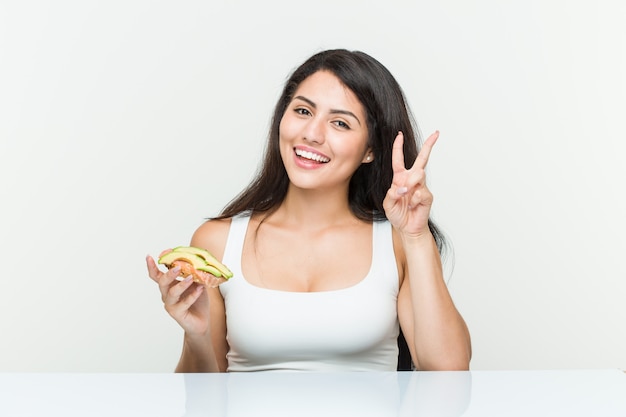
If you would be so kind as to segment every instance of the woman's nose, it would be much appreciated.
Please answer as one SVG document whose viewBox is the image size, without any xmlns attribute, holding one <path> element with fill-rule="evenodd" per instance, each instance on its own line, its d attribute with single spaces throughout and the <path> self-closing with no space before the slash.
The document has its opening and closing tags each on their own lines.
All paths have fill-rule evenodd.
<svg viewBox="0 0 626 417">
<path fill-rule="evenodd" d="M 325 138 L 324 125 L 323 121 L 315 118 L 311 118 L 307 124 L 304 133 L 304 139 L 307 141 L 317 143 L 319 144 L 324 142 Z"/>
</svg>

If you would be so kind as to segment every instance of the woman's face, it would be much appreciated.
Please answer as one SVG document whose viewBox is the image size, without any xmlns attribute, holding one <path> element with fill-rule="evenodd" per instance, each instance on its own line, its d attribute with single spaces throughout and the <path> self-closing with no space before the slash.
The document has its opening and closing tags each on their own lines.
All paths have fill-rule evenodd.
<svg viewBox="0 0 626 417">
<path fill-rule="evenodd" d="M 307 189 L 326 189 L 336 187 L 348 187 L 351 177 L 360 164 L 371 162 L 373 157 L 367 143 L 368 135 L 365 112 L 362 105 L 355 95 L 330 71 L 318 71 L 307 78 L 299 85 L 281 120 L 279 131 L 279 139 L 281 156 L 292 185 Z"/>
</svg>

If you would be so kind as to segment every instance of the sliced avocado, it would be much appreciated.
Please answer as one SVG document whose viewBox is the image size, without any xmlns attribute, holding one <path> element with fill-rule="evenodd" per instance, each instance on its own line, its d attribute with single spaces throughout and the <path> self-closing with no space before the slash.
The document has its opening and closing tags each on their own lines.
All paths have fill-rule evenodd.
<svg viewBox="0 0 626 417">
<path fill-rule="evenodd" d="M 201 257 L 197 255 L 191 253 L 171 251 L 165 254 L 159 258 L 158 262 L 159 264 L 170 265 L 177 260 L 181 260 L 185 261 L 189 263 L 196 269 L 198 269 L 206 266 L 205 260 Z"/>
<path fill-rule="evenodd" d="M 207 264 L 203 266 L 196 268 L 197 270 L 207 272 L 215 276 L 216 277 L 222 277 L 222 273 L 216 268 L 210 265 Z M 225 277 L 224 277 L 224 278 L 228 279 Z"/>
<path fill-rule="evenodd" d="M 205 260 L 207 264 L 220 272 L 220 276 L 222 276 L 226 279 L 232 278 L 233 274 L 231 270 L 219 261 L 211 254 L 207 250 L 191 246 L 179 246 L 174 248 L 173 247 L 173 252 L 184 253 L 189 253 L 201 257 Z M 213 272 L 207 271 L 211 273 Z M 219 275 L 213 274 L 217 276 Z"/>
<path fill-rule="evenodd" d="M 203 258 L 208 262 L 219 262 L 215 257 L 206 250 L 201 248 L 190 246 L 178 246 L 174 248 L 173 247 L 173 251 L 191 253 L 199 256 Z"/>
</svg>

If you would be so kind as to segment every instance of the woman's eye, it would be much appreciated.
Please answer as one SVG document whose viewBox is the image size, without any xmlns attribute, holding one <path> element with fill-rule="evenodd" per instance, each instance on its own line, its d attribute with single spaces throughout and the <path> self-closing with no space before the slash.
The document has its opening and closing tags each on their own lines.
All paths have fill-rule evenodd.
<svg viewBox="0 0 626 417">
<path fill-rule="evenodd" d="M 334 122 L 336 125 L 337 126 L 344 129 L 348 129 L 351 127 L 348 124 L 340 120 L 338 120 Z"/>
<path fill-rule="evenodd" d="M 303 108 L 296 108 L 295 111 L 297 114 L 304 115 L 310 115 L 310 113 L 307 109 Z"/>
</svg>

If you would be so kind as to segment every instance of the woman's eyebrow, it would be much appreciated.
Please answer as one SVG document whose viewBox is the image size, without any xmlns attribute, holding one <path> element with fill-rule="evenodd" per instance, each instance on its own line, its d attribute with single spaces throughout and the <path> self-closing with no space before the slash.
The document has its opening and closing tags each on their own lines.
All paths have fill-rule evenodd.
<svg viewBox="0 0 626 417">
<path fill-rule="evenodd" d="M 361 123 L 358 117 L 353 113 L 347 110 L 335 109 L 331 109 L 330 112 L 332 114 L 340 114 L 349 116 L 353 118 L 361 125 Z M 316 104 L 311 100 L 303 96 L 297 96 L 293 98 L 295 100 L 297 99 L 305 102 L 313 108 L 317 108 Z"/>
</svg>

